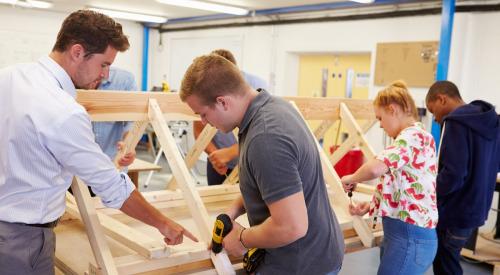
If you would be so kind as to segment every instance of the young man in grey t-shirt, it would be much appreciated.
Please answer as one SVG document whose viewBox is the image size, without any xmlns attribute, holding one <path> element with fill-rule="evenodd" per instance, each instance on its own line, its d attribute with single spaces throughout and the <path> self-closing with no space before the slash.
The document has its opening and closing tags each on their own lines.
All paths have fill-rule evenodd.
<svg viewBox="0 0 500 275">
<path fill-rule="evenodd" d="M 227 211 L 233 222 L 233 230 L 224 238 L 223 245 L 230 254 L 241 257 L 248 249 L 254 247 L 266 249 L 265 259 L 256 271 L 261 274 L 337 274 L 341 266 L 344 248 L 342 232 L 329 202 L 323 177 L 319 155 L 314 139 L 303 120 L 290 104 L 263 91 L 253 90 L 244 80 L 238 68 L 224 58 L 217 55 L 206 55 L 196 58 L 187 71 L 182 82 L 180 96 L 201 118 L 203 123 L 209 123 L 224 132 L 229 132 L 239 126 L 239 137 L 240 189 L 242 194 Z M 246 211 L 251 227 L 245 228 L 233 221 Z"/>
</svg>

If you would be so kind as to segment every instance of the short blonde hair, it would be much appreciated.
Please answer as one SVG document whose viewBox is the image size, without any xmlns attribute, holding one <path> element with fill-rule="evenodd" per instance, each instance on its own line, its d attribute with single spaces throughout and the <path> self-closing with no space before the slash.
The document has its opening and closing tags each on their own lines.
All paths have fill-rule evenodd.
<svg viewBox="0 0 500 275">
<path fill-rule="evenodd" d="M 413 99 L 409 92 L 405 82 L 400 80 L 399 80 L 392 83 L 378 93 L 373 103 L 376 107 L 386 107 L 391 104 L 395 104 L 401 107 L 401 108 L 407 115 L 411 116 L 416 119 L 418 118 L 417 108 Z"/>
<path fill-rule="evenodd" d="M 187 70 L 183 78 L 180 90 L 181 101 L 185 101 L 190 95 L 195 95 L 200 99 L 203 104 L 211 106 L 215 103 L 217 97 L 230 94 L 242 94 L 247 85 L 239 69 L 232 63 L 225 58 L 217 54 L 204 55 L 196 58 Z"/>
</svg>

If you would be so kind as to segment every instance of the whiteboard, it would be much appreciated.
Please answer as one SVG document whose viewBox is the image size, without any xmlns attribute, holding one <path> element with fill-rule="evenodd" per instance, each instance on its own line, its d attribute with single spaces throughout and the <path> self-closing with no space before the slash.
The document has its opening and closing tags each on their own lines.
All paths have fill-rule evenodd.
<svg viewBox="0 0 500 275">
<path fill-rule="evenodd" d="M 6 30 L 0 30 L 0 69 L 12 65 L 19 63 L 23 63 L 36 61 L 41 57 L 49 54 L 55 42 L 55 38 L 54 34 L 46 34 L 30 32 L 22 32 Z"/>
<path fill-rule="evenodd" d="M 232 52 L 239 66 L 241 64 L 243 37 L 240 35 L 236 35 L 232 36 L 205 37 L 197 38 L 172 38 L 170 42 L 170 57 L 168 61 L 169 67 L 168 81 L 173 89 L 179 90 L 183 76 L 189 66 L 192 63 L 193 59 L 201 55 L 207 54 L 216 49 L 225 49 Z"/>
</svg>

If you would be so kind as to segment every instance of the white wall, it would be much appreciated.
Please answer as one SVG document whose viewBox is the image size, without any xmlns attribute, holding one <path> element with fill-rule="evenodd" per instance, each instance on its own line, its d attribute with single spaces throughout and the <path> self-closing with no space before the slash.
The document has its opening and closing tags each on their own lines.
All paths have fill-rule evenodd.
<svg viewBox="0 0 500 275">
<path fill-rule="evenodd" d="M 170 85 L 172 89 L 179 89 L 183 74 L 196 56 L 210 53 L 213 49 L 224 48 L 230 50 L 235 57 L 239 67 L 243 70 L 253 73 L 269 81 L 271 57 L 269 50 L 270 31 L 271 27 L 249 27 L 247 28 L 233 28 L 195 31 L 187 32 L 179 32 L 165 33 L 161 35 L 161 47 L 160 44 L 160 36 L 158 32 L 154 31 L 150 33 L 150 57 L 151 70 L 150 85 L 159 86 L 162 80 L 166 80 Z"/>
<path fill-rule="evenodd" d="M 54 44 L 60 27 L 64 19 L 68 14 L 21 8 L 14 8 L 6 6 L 0 6 L 0 68 L 22 62 L 29 62 L 38 60 L 39 57 L 49 54 Z M 118 54 L 113 65 L 117 66 L 130 71 L 134 74 L 140 88 L 141 82 L 142 50 L 142 27 L 140 24 L 128 21 L 119 21 L 123 26 L 124 33 L 128 35 L 131 46 L 127 52 Z"/>
</svg>

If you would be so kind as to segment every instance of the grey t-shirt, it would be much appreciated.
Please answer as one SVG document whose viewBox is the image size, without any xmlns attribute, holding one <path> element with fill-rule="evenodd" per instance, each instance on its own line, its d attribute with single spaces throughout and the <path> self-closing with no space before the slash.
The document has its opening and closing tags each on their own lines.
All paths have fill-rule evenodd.
<svg viewBox="0 0 500 275">
<path fill-rule="evenodd" d="M 308 217 L 308 231 L 304 237 L 284 247 L 267 249 L 264 263 L 256 270 L 261 274 L 325 274 L 340 268 L 343 259 L 344 249 L 343 235 L 335 215 L 330 205 L 324 180 L 318 151 L 315 142 L 306 125 L 298 113 L 287 101 L 271 96 L 267 91 L 261 91 L 257 97 L 251 103 L 244 117 L 239 131 L 240 155 L 239 159 L 240 167 L 240 187 L 249 221 L 252 226 L 260 224 L 271 215 L 267 205 L 302 191 L 304 194 Z"/>
</svg>

